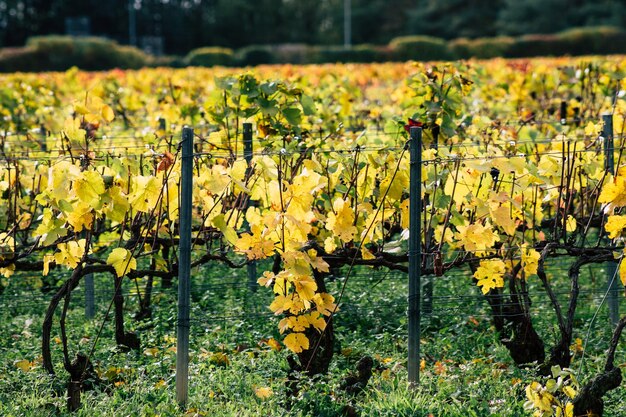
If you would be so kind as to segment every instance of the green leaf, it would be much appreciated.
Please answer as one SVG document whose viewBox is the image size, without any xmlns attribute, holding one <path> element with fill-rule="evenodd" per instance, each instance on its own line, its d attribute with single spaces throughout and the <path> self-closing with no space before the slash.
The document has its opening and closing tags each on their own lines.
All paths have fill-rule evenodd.
<svg viewBox="0 0 626 417">
<path fill-rule="evenodd" d="M 303 94 L 300 99 L 300 102 L 302 106 L 304 114 L 307 116 L 310 116 L 315 114 L 317 110 L 315 104 L 314 100 L 309 96 Z"/>
<path fill-rule="evenodd" d="M 283 110 L 282 111 L 283 115 L 289 124 L 293 126 L 298 126 L 301 122 L 301 116 L 302 114 L 300 110 L 296 108 L 291 107 Z"/>
</svg>

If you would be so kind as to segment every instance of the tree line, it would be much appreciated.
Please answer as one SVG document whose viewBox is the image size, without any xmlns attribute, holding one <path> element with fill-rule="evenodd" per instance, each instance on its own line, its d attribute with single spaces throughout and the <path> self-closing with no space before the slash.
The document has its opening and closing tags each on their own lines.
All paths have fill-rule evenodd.
<svg viewBox="0 0 626 417">
<path fill-rule="evenodd" d="M 72 25 L 72 19 L 87 18 L 87 31 L 93 35 L 109 37 L 123 44 L 137 42 L 141 47 L 141 40 L 147 37 L 163 37 L 163 52 L 169 54 L 184 54 L 197 47 L 211 45 L 235 48 L 256 44 L 299 43 L 326 45 L 342 44 L 344 40 L 344 7 L 347 0 L 109 0 L 104 2 L 95 0 L 0 0 L 0 46 L 22 46 L 30 36 L 66 33 L 67 25 Z M 626 26 L 626 0 L 530 0 L 522 2 L 513 0 L 350 0 L 352 21 L 351 39 L 354 44 L 385 44 L 395 37 L 404 35 L 423 34 L 449 39 L 464 37 L 472 38 L 501 35 L 518 35 L 526 33 L 553 33 L 572 27 L 597 25 Z"/>
</svg>

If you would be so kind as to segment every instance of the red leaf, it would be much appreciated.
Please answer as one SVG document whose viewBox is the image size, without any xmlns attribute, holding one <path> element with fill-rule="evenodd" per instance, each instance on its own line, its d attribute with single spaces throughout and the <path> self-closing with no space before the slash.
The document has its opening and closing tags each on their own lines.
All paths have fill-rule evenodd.
<svg viewBox="0 0 626 417">
<path fill-rule="evenodd" d="M 410 128 L 414 126 L 418 127 L 422 127 L 423 125 L 424 124 L 420 121 L 417 121 L 411 118 L 408 119 L 408 124 L 405 125 L 404 128 L 407 132 L 410 132 Z"/>
</svg>

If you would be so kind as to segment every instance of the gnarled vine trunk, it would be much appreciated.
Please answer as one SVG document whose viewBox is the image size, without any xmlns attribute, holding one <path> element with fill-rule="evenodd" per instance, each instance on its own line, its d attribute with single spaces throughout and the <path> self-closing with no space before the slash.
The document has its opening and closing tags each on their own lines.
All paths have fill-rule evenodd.
<svg viewBox="0 0 626 417">
<path fill-rule="evenodd" d="M 334 352 L 334 343 L 335 339 L 334 335 L 333 320 L 331 316 L 327 321 L 326 328 L 321 332 L 311 326 L 304 332 L 309 340 L 309 349 L 303 351 L 298 354 L 301 370 L 311 376 L 326 373 L 332 360 Z M 314 269 L 313 274 L 317 287 L 317 291 L 323 293 L 327 292 L 324 279 L 325 274 Z"/>
<path fill-rule="evenodd" d="M 494 326 L 500 336 L 500 340 L 504 346 L 508 349 L 511 356 L 516 365 L 521 366 L 533 363 L 542 363 L 545 359 L 545 349 L 544 342 L 534 328 L 533 324 L 530 317 L 519 302 L 519 298 L 510 297 L 503 293 L 501 289 L 494 289 L 484 296 L 491 307 Z"/>
<path fill-rule="evenodd" d="M 610 343 L 604 371 L 592 379 L 582 387 L 577 395 L 573 400 L 575 416 L 602 416 L 604 408 L 603 396 L 609 391 L 620 386 L 622 379 L 621 368 L 614 366 L 614 359 L 617 346 L 623 330 L 626 325 L 626 316 L 621 318 L 615 329 Z"/>
<path fill-rule="evenodd" d="M 115 326 L 115 339 L 118 346 L 124 349 L 131 349 L 138 350 L 140 347 L 140 342 L 139 338 L 135 333 L 129 332 L 125 332 L 124 325 L 124 299 L 122 293 L 122 281 L 125 277 L 116 277 L 114 281 L 115 283 L 114 304 Z"/>
</svg>

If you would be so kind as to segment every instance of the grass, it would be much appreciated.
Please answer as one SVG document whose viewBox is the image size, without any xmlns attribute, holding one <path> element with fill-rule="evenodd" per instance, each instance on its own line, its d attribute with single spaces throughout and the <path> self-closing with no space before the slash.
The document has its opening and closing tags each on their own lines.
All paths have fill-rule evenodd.
<svg viewBox="0 0 626 417">
<path fill-rule="evenodd" d="M 189 401 L 186 409 L 180 410 L 175 397 L 176 291 L 155 287 L 153 320 L 136 322 L 130 317 L 137 307 L 130 283 L 126 283 L 127 328 L 138 332 L 143 343 L 140 352 L 123 352 L 114 347 L 112 323 L 108 320 L 93 356 L 95 367 L 106 383 L 96 390 L 83 393 L 82 408 L 73 416 L 283 416 L 338 416 L 348 405 L 363 416 L 527 416 L 532 414 L 524 408 L 526 384 L 536 379 L 532 369 L 520 369 L 514 366 L 506 350 L 498 341 L 490 321 L 488 311 L 466 273 L 438 278 L 435 284 L 434 314 L 424 321 L 421 348 L 424 364 L 418 389 L 408 388 L 406 366 L 406 275 L 360 268 L 348 284 L 342 309 L 335 319 L 337 343 L 335 357 L 328 375 L 311 380 L 303 378 L 299 396 L 286 404 L 287 351 L 274 351 L 263 340 L 280 338 L 276 326 L 277 319 L 266 312 L 272 295 L 262 288 L 252 295 L 247 289 L 245 272 L 214 267 L 195 271 L 192 295 L 192 321 Z M 67 416 L 64 396 L 67 375 L 62 367 L 60 346 L 53 342 L 53 356 L 59 378 L 48 377 L 41 367 L 40 339 L 41 325 L 49 296 L 14 278 L 0 298 L 0 337 L 4 341 L 0 346 L 0 416 Z M 576 335 L 587 342 L 587 350 L 580 380 L 584 381 L 603 366 L 604 352 L 611 330 L 606 321 L 606 308 L 602 309 L 587 338 L 589 320 L 599 307 L 603 281 L 601 268 L 587 269 L 581 279 L 584 284 L 579 310 Z M 76 290 L 68 317 L 70 353 L 89 352 L 110 301 L 110 282 L 96 276 L 98 313 L 93 321 L 84 319 L 82 289 Z M 364 354 L 375 358 L 375 372 L 366 390 L 354 398 L 339 389 L 340 381 Z M 531 281 L 537 327 L 549 347 L 556 336 L 553 314 L 539 287 Z M 626 390 L 623 386 L 606 396 L 606 416 L 620 415 Z M 329 291 L 337 294 L 345 279 L 338 276 L 329 282 Z M 557 265 L 551 270 L 555 285 L 563 284 L 562 272 Z M 621 342 L 617 355 L 617 363 L 624 363 L 626 344 Z M 273 394 L 262 399 L 255 393 L 258 388 L 270 388 Z M 576 371 L 580 366 L 579 355 L 572 364 Z"/>
</svg>

